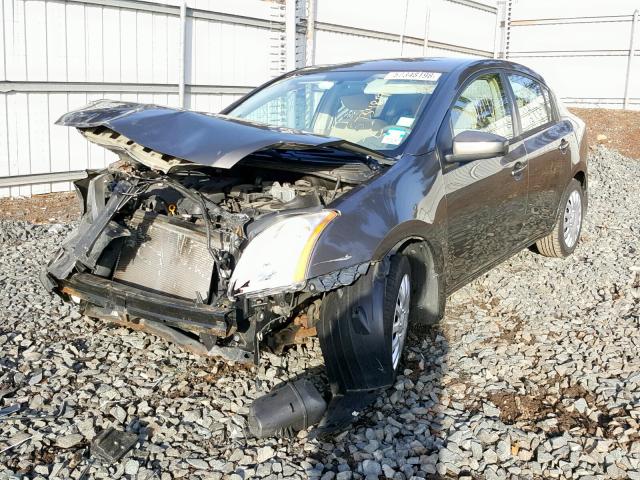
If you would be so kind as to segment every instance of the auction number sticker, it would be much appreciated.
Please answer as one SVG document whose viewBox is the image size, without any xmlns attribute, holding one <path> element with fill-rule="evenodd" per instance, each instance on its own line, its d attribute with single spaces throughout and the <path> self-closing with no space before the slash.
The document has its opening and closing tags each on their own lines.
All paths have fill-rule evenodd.
<svg viewBox="0 0 640 480">
<path fill-rule="evenodd" d="M 384 78 L 386 80 L 411 80 L 432 81 L 436 81 L 441 77 L 441 73 L 437 72 L 417 71 L 394 71 L 386 74 Z"/>
</svg>

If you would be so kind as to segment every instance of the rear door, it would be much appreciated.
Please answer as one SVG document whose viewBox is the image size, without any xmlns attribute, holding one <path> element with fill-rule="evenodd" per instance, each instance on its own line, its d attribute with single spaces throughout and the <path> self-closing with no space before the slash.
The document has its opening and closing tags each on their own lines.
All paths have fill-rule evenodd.
<svg viewBox="0 0 640 480">
<path fill-rule="evenodd" d="M 447 202 L 447 284 L 450 289 L 454 289 L 479 272 L 511 252 L 522 242 L 527 200 L 528 170 L 524 162 L 525 152 L 522 142 L 515 138 L 515 113 L 504 83 L 505 79 L 498 71 L 473 76 L 460 90 L 438 134 L 438 147 L 442 160 Z M 484 131 L 500 135 L 510 140 L 509 150 L 507 155 L 455 163 L 445 163 L 444 156 L 451 151 L 454 136 L 467 130 Z"/>
<path fill-rule="evenodd" d="M 529 173 L 529 187 L 528 204 L 525 228 L 526 239 L 534 240 L 549 233 L 555 223 L 559 202 L 570 172 L 570 162 L 571 150 L 577 148 L 575 137 L 571 123 L 560 119 L 550 91 L 538 81 L 518 72 L 508 72 L 506 76 L 517 109 L 521 135 L 527 155 L 527 161 Z"/>
</svg>

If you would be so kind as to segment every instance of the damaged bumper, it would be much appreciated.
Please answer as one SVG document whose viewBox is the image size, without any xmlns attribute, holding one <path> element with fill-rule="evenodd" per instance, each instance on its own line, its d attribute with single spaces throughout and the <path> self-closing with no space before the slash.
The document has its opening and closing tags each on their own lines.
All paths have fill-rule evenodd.
<svg viewBox="0 0 640 480">
<path fill-rule="evenodd" d="M 93 305 L 101 307 L 111 315 L 122 319 L 141 318 L 198 333 L 223 337 L 227 337 L 235 325 L 236 315 L 236 309 L 232 307 L 225 308 L 192 302 L 142 290 L 87 273 L 76 273 L 67 280 L 60 281 L 60 291 L 64 294 L 84 300 Z"/>
</svg>

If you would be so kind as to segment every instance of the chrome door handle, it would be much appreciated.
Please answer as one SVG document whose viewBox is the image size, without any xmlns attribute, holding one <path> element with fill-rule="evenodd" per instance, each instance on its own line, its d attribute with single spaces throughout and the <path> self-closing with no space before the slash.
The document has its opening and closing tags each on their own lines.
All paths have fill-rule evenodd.
<svg viewBox="0 0 640 480">
<path fill-rule="evenodd" d="M 512 170 L 511 174 L 512 176 L 517 177 L 526 169 L 528 165 L 527 162 L 516 162 Z"/>
<path fill-rule="evenodd" d="M 563 155 L 567 153 L 569 145 L 569 143 L 566 139 L 562 139 L 560 143 L 558 148 Z"/>
</svg>

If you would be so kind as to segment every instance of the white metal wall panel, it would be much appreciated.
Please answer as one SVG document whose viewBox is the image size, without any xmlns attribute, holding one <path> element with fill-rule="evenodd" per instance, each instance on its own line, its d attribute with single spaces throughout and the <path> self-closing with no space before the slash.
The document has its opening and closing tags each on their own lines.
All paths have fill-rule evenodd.
<svg viewBox="0 0 640 480">
<path fill-rule="evenodd" d="M 599 99 L 616 98 L 621 99 L 624 91 L 624 86 L 627 57 L 620 57 L 604 56 L 597 59 L 597 70 L 591 61 L 585 61 L 585 57 L 545 57 L 523 58 L 515 60 L 523 63 L 540 73 L 560 98 L 572 98 Z"/>
<path fill-rule="evenodd" d="M 45 173 L 51 171 L 50 167 L 49 148 L 49 128 L 50 124 L 47 93 L 32 93 L 28 95 L 29 143 L 29 173 Z M 32 193 L 43 193 L 48 191 L 48 185 L 34 185 L 32 188 Z"/>
<path fill-rule="evenodd" d="M 98 8 L 96 7 L 86 7 L 83 5 L 70 3 L 65 5 L 66 9 L 67 43 L 66 48 L 67 70 L 67 76 L 66 80 L 73 79 L 73 81 L 86 81 L 87 77 L 86 72 L 86 55 L 85 48 L 86 44 L 85 35 L 85 12 L 86 8 Z M 29 78 L 29 80 L 39 80 L 34 78 Z"/>
<path fill-rule="evenodd" d="M 5 15 L 4 21 L 5 37 L 10 37 L 11 43 L 3 49 L 8 52 L 8 63 L 11 67 L 7 73 L 7 79 L 14 81 L 52 81 L 150 83 L 173 83 L 177 82 L 176 61 L 179 39 L 179 17 L 166 14 L 94 5 L 38 0 L 10 0 L 2 3 L 14 14 L 13 21 Z"/>
<path fill-rule="evenodd" d="M 24 3 L 25 13 L 25 20 L 26 56 L 27 78 L 32 79 L 47 79 L 47 61 L 46 12 L 45 3 L 41 1 L 26 0 Z"/>
<path fill-rule="evenodd" d="M 271 18 L 272 10 L 272 2 L 268 0 L 187 0 L 187 6 L 193 8 L 209 11 L 213 11 L 235 15 L 251 17 L 255 17 L 267 20 Z M 161 2 L 176 6 L 180 6 L 180 0 L 169 0 Z"/>
<path fill-rule="evenodd" d="M 405 0 L 397 0 L 390 2 L 386 0 L 319 0 L 317 4 L 317 21 L 322 22 L 341 25 L 347 25 L 358 28 L 385 32 L 400 35 L 404 21 L 404 10 Z M 410 15 L 407 15 L 406 35 L 423 38 L 424 34 L 426 14 L 426 2 L 418 0 L 409 0 Z"/>
<path fill-rule="evenodd" d="M 67 81 L 67 54 L 66 42 L 67 34 L 66 7 L 64 3 L 51 1 L 45 3 L 46 7 L 46 14 L 47 54 L 46 58 L 47 72 L 46 77 L 48 81 Z"/>
<path fill-rule="evenodd" d="M 10 155 L 8 137 L 8 119 L 7 115 L 8 111 L 7 104 L 7 94 L 0 94 L 0 176 L 7 176 L 10 174 L 9 167 L 9 161 Z M 5 187 L 6 188 L 0 188 L 0 197 L 8 196 L 10 193 L 10 189 Z"/>
<path fill-rule="evenodd" d="M 6 72 L 5 68 L 6 62 L 6 54 L 7 50 L 5 42 L 5 38 L 6 34 L 4 24 L 5 26 L 5 16 L 4 12 L 5 8 L 4 1 L 0 3 L 0 80 L 6 80 Z"/>
<path fill-rule="evenodd" d="M 601 23 L 561 23 L 544 25 L 516 26 L 511 27 L 511 39 L 509 51 L 511 55 L 517 55 L 521 52 L 528 52 L 532 55 L 539 55 L 550 56 L 552 52 L 565 51 L 594 51 L 615 50 L 624 55 L 630 46 L 629 38 L 631 23 L 627 15 L 626 21 Z"/>
<path fill-rule="evenodd" d="M 393 41 L 319 30 L 316 33 L 317 44 L 316 49 L 316 62 L 319 64 L 327 64 L 379 58 L 400 57 L 400 45 L 399 41 Z M 422 56 L 422 46 L 404 44 L 404 52 L 406 56 Z"/>
<path fill-rule="evenodd" d="M 430 40 L 493 52 L 494 46 L 494 38 L 496 18 L 495 14 L 460 4 L 446 1 L 432 1 L 431 6 L 431 12 L 428 35 Z"/>
<path fill-rule="evenodd" d="M 240 25 L 228 24 L 197 18 L 188 20 L 187 27 L 187 37 L 191 48 L 192 54 L 187 66 L 186 80 L 187 84 L 202 85 L 225 85 L 254 86 L 263 82 L 268 78 L 265 73 L 269 68 L 269 30 Z"/>
<path fill-rule="evenodd" d="M 179 75 L 179 45 L 180 29 L 179 18 L 175 16 L 166 16 L 166 30 L 162 30 L 162 25 L 158 31 L 159 42 L 163 41 L 167 41 L 167 54 L 166 73 L 154 78 L 154 82 L 161 83 L 165 82 L 164 78 L 166 78 L 166 83 L 171 84 L 177 84 Z M 166 31 L 166 37 L 162 40 L 162 32 Z M 159 68 L 162 68 L 160 63 Z"/>
<path fill-rule="evenodd" d="M 203 112 L 218 112 L 239 98 L 240 98 L 240 95 L 230 95 L 208 94 L 191 94 L 191 104 L 190 108 L 193 110 Z"/>
<path fill-rule="evenodd" d="M 106 30 L 108 42 L 103 48 L 103 53 L 102 57 L 105 65 L 104 74 L 104 81 L 110 83 L 116 83 L 121 81 L 121 72 L 120 59 L 122 51 L 121 26 L 121 10 L 112 8 L 104 8 L 102 12 L 103 34 Z M 158 15 L 158 17 L 167 17 L 164 15 Z M 157 26 L 162 29 L 162 24 Z M 155 30 L 156 25 L 154 25 L 154 34 Z"/>
<path fill-rule="evenodd" d="M 25 2 L 17 2 L 12 0 L 8 2 L 3 2 L 4 12 L 5 52 L 7 59 L 7 78 L 12 79 L 26 79 L 26 73 L 25 31 Z"/>
<path fill-rule="evenodd" d="M 515 0 L 513 4 L 514 19 L 555 18 L 564 18 L 609 15 L 627 15 L 635 9 L 639 7 L 637 0 L 618 0 L 605 2 L 601 0 L 537 0 L 533 1 L 527 0 Z"/>
<path fill-rule="evenodd" d="M 464 53 L 453 50 L 433 47 L 429 47 L 427 51 L 427 56 L 440 57 L 456 57 L 461 58 L 459 57 L 470 58 L 485 58 L 484 56 L 476 55 L 468 53 Z"/>
<path fill-rule="evenodd" d="M 638 0 L 621 0 L 614 2 L 603 2 L 596 0 L 567 0 L 560 2 L 549 0 L 542 0 L 535 2 L 520 1 L 514 3 L 512 11 L 508 53 L 509 59 L 528 66 L 541 73 L 567 105 L 595 106 L 618 108 L 623 105 L 633 11 L 640 8 Z M 640 109 L 640 25 L 638 25 L 635 42 L 636 53 L 629 86 L 630 108 Z"/>
<path fill-rule="evenodd" d="M 69 110 L 68 101 L 68 95 L 65 93 L 48 93 L 49 124 L 50 172 L 59 172 L 72 170 L 70 163 L 69 150 L 69 138 L 71 131 L 66 127 L 54 125 L 53 122 L 63 114 Z M 68 190 L 69 186 L 68 182 L 51 184 L 52 191 L 61 191 Z"/>
<path fill-rule="evenodd" d="M 85 47 L 86 79 L 90 82 L 100 82 L 104 81 L 104 72 L 105 68 L 104 61 L 104 49 L 108 46 L 103 44 L 103 7 L 95 6 L 97 7 L 85 7 L 84 11 L 85 31 Z M 107 36 L 106 43 L 110 42 Z"/>
<path fill-rule="evenodd" d="M 29 121 L 28 94 L 16 94 L 8 96 L 8 139 L 10 152 L 9 155 L 9 173 L 19 175 L 31 173 L 30 166 L 29 139 Z M 12 188 L 11 195 L 31 195 L 31 187 L 24 187 Z"/>
<path fill-rule="evenodd" d="M 319 0 L 317 10 L 317 22 L 342 25 L 398 35 L 398 40 L 404 27 L 404 35 L 422 40 L 427 33 L 429 40 L 464 47 L 477 49 L 493 52 L 494 44 L 496 17 L 495 13 L 446 0 L 408 0 L 407 14 L 405 23 L 405 2 L 401 0 L 390 2 L 383 0 L 351 0 L 347 2 L 340 0 Z M 478 2 L 495 8 L 495 2 Z M 427 29 L 427 8 L 429 4 L 430 16 Z M 335 46 L 331 45 L 325 48 L 336 52 Z M 413 55 L 404 48 L 403 56 Z M 398 46 L 398 50 L 390 55 L 396 56 L 400 55 Z M 371 39 L 372 47 L 376 47 L 375 39 Z M 322 42 L 318 40 L 318 47 L 323 48 Z M 366 58 L 374 58 L 370 52 Z M 422 50 L 416 55 L 422 55 Z M 322 29 L 321 23 L 317 28 Z"/>
</svg>

